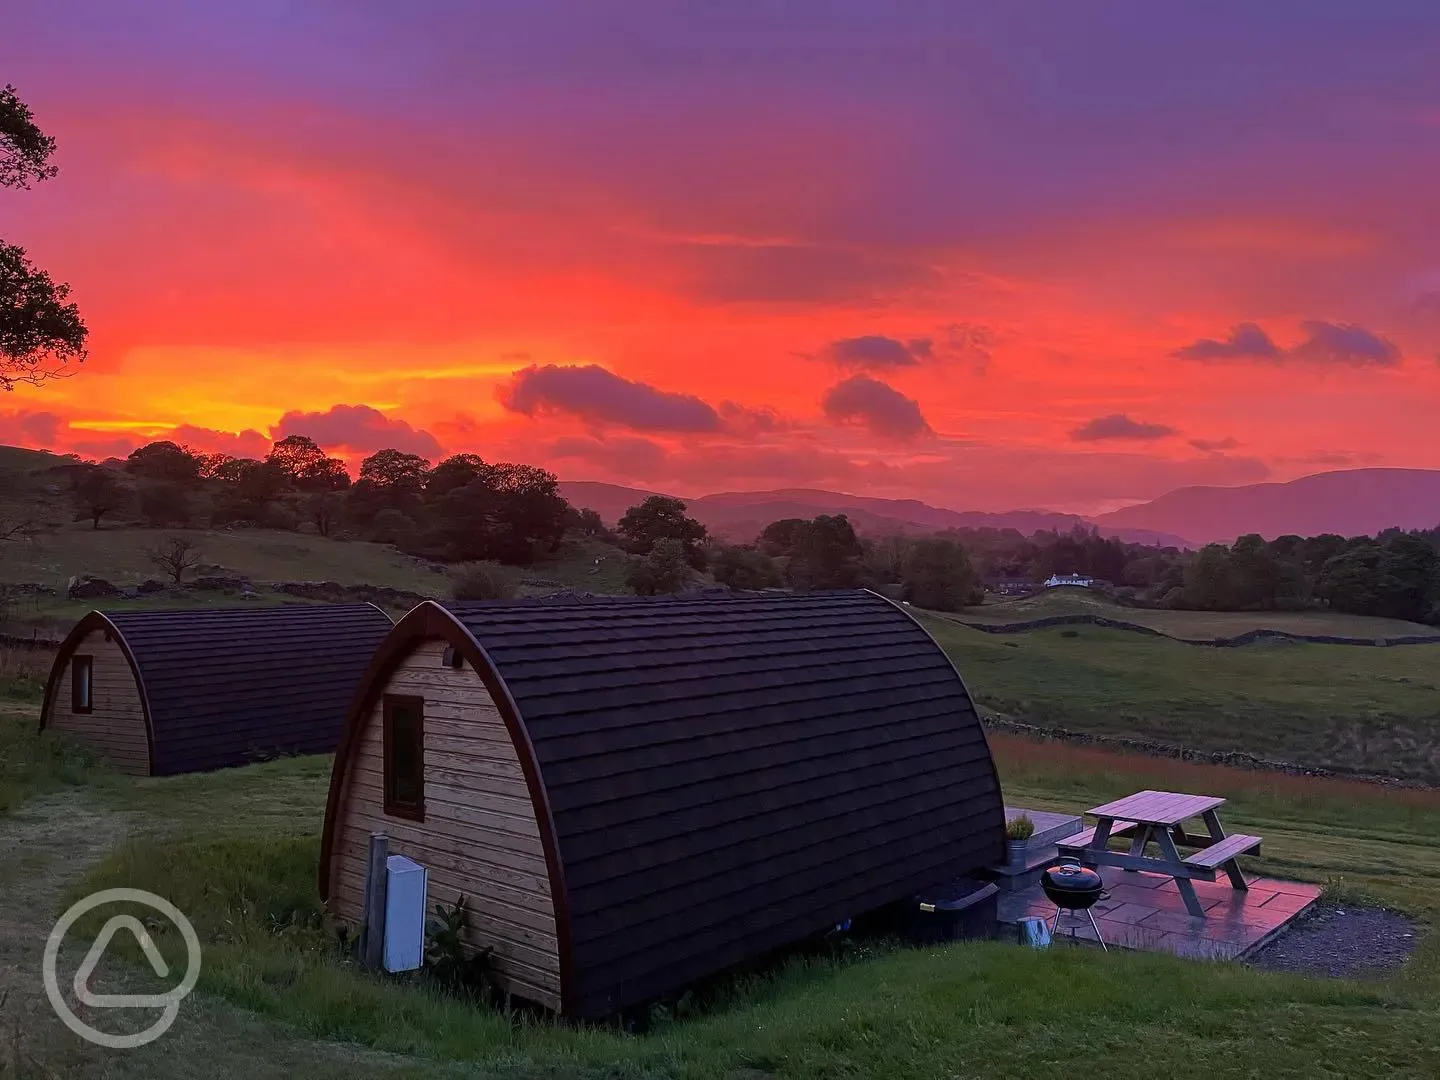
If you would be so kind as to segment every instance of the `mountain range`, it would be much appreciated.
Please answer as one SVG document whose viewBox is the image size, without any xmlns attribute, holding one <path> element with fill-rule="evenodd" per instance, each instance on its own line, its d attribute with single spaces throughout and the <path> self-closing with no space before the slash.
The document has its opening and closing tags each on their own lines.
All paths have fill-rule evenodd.
<svg viewBox="0 0 1440 1080">
<path fill-rule="evenodd" d="M 1267 538 L 1288 534 L 1307 536 L 1330 532 L 1348 537 L 1376 533 L 1388 528 L 1432 529 L 1440 524 L 1440 470 L 1370 468 L 1314 474 L 1283 483 L 1263 483 L 1232 487 L 1185 487 L 1150 501 L 1097 516 L 1093 521 L 1102 529 L 1166 530 L 1202 542 L 1232 542 L 1239 535 L 1256 532 Z"/>
<path fill-rule="evenodd" d="M 1093 525 L 1102 534 L 1135 543 L 1193 548 L 1209 542 L 1231 543 L 1238 536 L 1254 532 L 1269 538 L 1286 534 L 1313 535 L 1330 532 L 1346 536 L 1373 534 L 1390 527 L 1430 529 L 1440 525 L 1440 470 L 1376 468 L 1325 472 L 1286 482 L 1224 487 L 1185 487 L 1150 501 L 1092 517 L 1037 510 L 990 513 L 945 509 L 918 501 L 865 497 L 814 489 L 785 489 L 751 492 L 726 492 L 685 500 L 690 514 L 721 539 L 750 542 L 769 523 L 783 518 L 845 513 L 861 535 L 926 533 L 952 528 L 1013 528 L 1026 535 L 1042 530 L 1066 531 L 1076 525 Z M 561 492 L 573 505 L 593 509 L 612 526 L 627 510 L 655 492 L 606 483 L 562 481 Z"/>
</svg>

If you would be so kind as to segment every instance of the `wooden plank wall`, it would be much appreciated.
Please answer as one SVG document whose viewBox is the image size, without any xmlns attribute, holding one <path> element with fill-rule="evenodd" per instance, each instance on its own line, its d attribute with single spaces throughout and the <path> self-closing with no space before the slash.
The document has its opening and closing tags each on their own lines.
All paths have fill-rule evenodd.
<svg viewBox="0 0 1440 1080">
<path fill-rule="evenodd" d="M 363 921 L 366 862 L 369 834 L 382 831 L 390 837 L 390 853 L 409 857 L 429 869 L 429 907 L 454 904 L 463 893 L 472 915 L 467 945 L 492 947 L 500 980 L 512 994 L 557 1010 L 560 1006 L 559 966 L 554 911 L 539 830 L 516 752 L 497 709 L 479 677 L 468 665 L 458 670 L 443 666 L 444 641 L 423 643 L 396 669 L 384 692 L 424 698 L 425 819 L 422 823 L 383 815 L 383 763 L 381 698 L 368 718 L 347 770 L 333 842 L 330 901 L 332 915 L 358 925 Z"/>
<path fill-rule="evenodd" d="M 74 652 L 79 655 L 90 655 L 93 659 L 92 713 L 76 714 L 72 712 L 72 663 L 67 663 L 58 684 L 47 726 L 68 735 L 100 752 L 122 772 L 137 775 L 148 775 L 150 771 L 149 746 L 139 690 L 133 671 L 118 644 L 105 641 L 105 631 L 98 628 L 86 636 Z"/>
</svg>

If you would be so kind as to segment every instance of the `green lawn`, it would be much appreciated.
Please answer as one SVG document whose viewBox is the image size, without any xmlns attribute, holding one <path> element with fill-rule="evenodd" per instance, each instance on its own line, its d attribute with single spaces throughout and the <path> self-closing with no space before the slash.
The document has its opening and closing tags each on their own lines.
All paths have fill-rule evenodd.
<svg viewBox="0 0 1440 1080">
<path fill-rule="evenodd" d="M 1440 628 L 1399 620 L 1313 610 L 1294 612 L 1275 611 L 1213 612 L 1144 609 L 1120 606 L 1099 593 L 1084 588 L 1059 587 L 1028 597 L 993 601 L 949 617 L 968 622 L 988 624 L 1013 624 L 1061 615 L 1089 614 L 1148 627 L 1174 637 L 1202 640 L 1237 636 L 1256 629 L 1271 629 L 1301 635 L 1365 638 L 1420 636 L 1440 637 Z"/>
<path fill-rule="evenodd" d="M 1105 1076 L 1428 1077 L 1440 1074 L 1440 936 L 1428 931 L 1440 913 L 1440 792 L 1218 767 L 996 735 L 992 741 L 1009 804 L 1074 812 L 1147 786 L 1225 795 L 1227 825 L 1266 838 L 1257 872 L 1320 883 L 1346 903 L 1380 901 L 1411 912 L 1427 928 L 1409 965 L 1381 981 L 1313 980 L 1158 955 L 1104 954 L 1063 944 L 1041 953 L 997 942 L 914 949 L 870 945 L 789 965 L 730 987 L 639 1034 L 520 1020 L 439 996 L 410 980 L 367 977 L 345 961 L 325 929 L 314 880 L 330 759 L 302 758 L 206 775 L 140 780 L 115 775 L 35 726 L 39 660 L 16 653 L 0 655 L 0 839 L 34 807 L 62 797 L 117 827 L 91 860 L 66 867 L 54 910 L 100 887 L 124 885 L 161 892 L 188 913 L 205 943 L 200 988 L 175 1036 L 84 1075 L 188 1077 L 220 1057 L 238 1080 L 284 1075 L 276 1061 L 333 1047 L 319 1076 L 474 1076 L 532 1080 L 832 1078 L 1040 1077 L 1064 1062 L 1092 1060 Z M 1440 721 L 1438 654 L 1426 645 L 1388 649 L 1289 645 L 1217 650 L 1091 628 L 1001 637 L 927 619 L 987 707 L 1039 722 L 1290 757 L 1337 755 L 1397 772 L 1433 771 Z M 33 881 L 42 871 L 64 823 L 59 817 L 28 823 L 35 834 L 14 869 Z M 0 954 L 34 959 L 4 938 L 19 919 L 0 886 Z"/>
<path fill-rule="evenodd" d="M 1440 782 L 1440 646 L 1414 645 L 1390 648 L 1273 643 L 1236 648 L 1199 647 L 1125 631 L 1085 627 L 1003 635 L 986 634 L 934 616 L 922 616 L 926 626 L 953 658 L 979 702 L 1000 715 L 1046 727 L 1151 740 L 1206 751 L 1240 751 L 1314 767 Z"/>
<path fill-rule="evenodd" d="M 469 1062 L 482 1076 L 651 1077 L 1036 1077 L 1059 1059 L 1092 1056 L 1108 1063 L 1106 1076 L 1433 1076 L 1440 1065 L 1440 942 L 1429 935 L 1405 972 L 1374 984 L 1262 974 L 1243 967 L 1129 953 L 1100 954 L 1065 945 L 1040 954 L 1000 943 L 920 949 L 873 947 L 833 958 L 799 961 L 730 990 L 643 1036 L 515 1020 L 436 995 L 404 979 L 372 979 L 341 960 L 323 932 L 314 879 L 327 762 L 296 760 L 206 777 L 134 782 L 112 796 L 124 810 L 154 820 L 153 832 L 122 847 L 73 890 L 75 897 L 100 887 L 130 885 L 161 892 L 189 913 L 206 945 L 201 991 L 260 1014 L 295 1032 L 435 1062 Z M 1328 883 L 1344 898 L 1374 897 L 1433 920 L 1440 877 L 1440 795 L 1391 792 L 1363 784 L 1297 779 L 997 738 L 995 746 L 1010 803 L 1074 811 L 1134 789 L 1164 784 L 1228 795 L 1227 820 L 1267 838 L 1263 872 Z"/>
</svg>

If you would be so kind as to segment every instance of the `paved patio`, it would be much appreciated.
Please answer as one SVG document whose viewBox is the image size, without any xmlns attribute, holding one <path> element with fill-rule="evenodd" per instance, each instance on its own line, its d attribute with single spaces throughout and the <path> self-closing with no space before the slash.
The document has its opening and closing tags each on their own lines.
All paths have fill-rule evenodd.
<svg viewBox="0 0 1440 1080">
<path fill-rule="evenodd" d="M 1162 951 L 1189 958 L 1208 959 L 1240 959 L 1261 947 L 1317 900 L 1321 889 L 1313 885 L 1247 876 L 1251 887 L 1246 891 L 1235 891 L 1223 877 L 1219 882 L 1194 881 L 1195 890 L 1206 913 L 1205 919 L 1189 916 L 1172 877 L 1108 867 L 1101 870 L 1109 894 L 1092 909 L 1107 946 Z M 999 916 L 1001 923 L 1014 925 L 1025 915 L 1052 917 L 1056 909 L 1037 885 L 1000 897 Z M 1059 935 L 1094 942 L 1095 934 L 1083 913 L 1068 913 L 1061 916 Z"/>
</svg>

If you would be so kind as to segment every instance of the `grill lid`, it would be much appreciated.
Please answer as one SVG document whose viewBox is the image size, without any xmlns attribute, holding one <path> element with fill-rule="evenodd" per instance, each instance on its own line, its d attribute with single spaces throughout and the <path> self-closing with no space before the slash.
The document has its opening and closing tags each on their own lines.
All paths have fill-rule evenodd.
<svg viewBox="0 0 1440 1080">
<path fill-rule="evenodd" d="M 1063 864 L 1047 868 L 1042 875 L 1042 884 L 1048 893 L 1052 889 L 1057 892 L 1084 894 L 1103 890 L 1103 880 L 1098 872 L 1086 867 L 1074 864 Z"/>
</svg>

